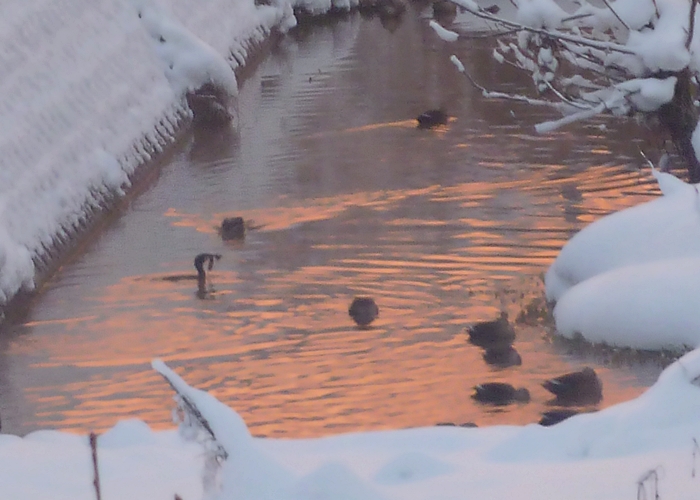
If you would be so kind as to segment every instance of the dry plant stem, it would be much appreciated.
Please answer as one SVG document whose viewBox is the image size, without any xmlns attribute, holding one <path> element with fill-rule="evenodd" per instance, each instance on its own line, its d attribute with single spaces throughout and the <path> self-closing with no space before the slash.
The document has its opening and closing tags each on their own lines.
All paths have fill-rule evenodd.
<svg viewBox="0 0 700 500">
<path fill-rule="evenodd" d="M 187 408 L 188 412 L 196 418 L 198 422 L 209 435 L 217 447 L 217 454 L 224 460 L 228 457 L 228 453 L 222 445 L 218 441 L 209 423 L 196 406 L 185 394 L 181 393 L 173 383 L 165 375 L 161 374 L 167 382 L 180 398 L 182 402 Z"/>
<path fill-rule="evenodd" d="M 485 96 L 483 97 L 503 99 L 535 105 L 551 107 L 557 108 L 557 103 L 553 103 L 549 101 L 529 98 L 528 97 L 515 94 L 510 94 L 494 91 L 490 91 L 476 82 L 455 56 L 452 56 L 452 61 L 461 73 L 465 75 L 469 82 Z M 459 65 L 455 63 L 455 61 L 459 62 Z"/>
<path fill-rule="evenodd" d="M 92 460 L 94 473 L 94 477 L 93 484 L 95 491 L 97 500 L 101 500 L 101 495 L 99 474 L 97 454 L 97 435 L 92 431 L 89 436 L 89 440 L 92 453 Z"/>
<path fill-rule="evenodd" d="M 616 43 L 608 42 L 601 42 L 577 36 L 541 29 L 533 28 L 523 25 L 483 12 L 481 9 L 475 10 L 468 4 L 459 0 L 449 0 L 457 5 L 465 9 L 469 12 L 477 17 L 491 21 L 511 29 L 526 31 L 559 40 L 567 41 L 603 50 L 608 50 L 631 55 L 636 55 L 636 52 Z"/>
<path fill-rule="evenodd" d="M 562 101 L 570 105 L 579 109 L 590 109 L 590 106 L 585 105 L 570 99 L 564 95 L 553 86 L 549 81 L 545 81 L 545 83 L 550 90 Z"/>
<path fill-rule="evenodd" d="M 646 487 L 646 483 L 650 480 L 653 484 L 654 499 L 657 500 L 660 498 L 658 490 L 659 475 L 659 471 L 660 467 L 648 470 L 638 481 L 637 484 L 638 487 L 637 492 L 637 500 L 647 500 Z"/>
<path fill-rule="evenodd" d="M 655 168 L 655 167 L 653 163 L 651 161 L 646 155 L 643 150 L 639 149 L 639 151 L 642 157 L 647 163 L 651 168 L 653 171 Z M 696 444 L 697 446 L 697 441 Z"/>
<path fill-rule="evenodd" d="M 656 0 L 652 0 L 652 2 L 655 8 L 655 13 L 657 20 L 660 16 L 660 15 L 658 7 Z"/>
<path fill-rule="evenodd" d="M 504 31 L 496 31 L 488 33 L 480 33 L 472 34 L 460 33 L 459 36 L 460 38 L 471 39 L 480 39 L 491 38 L 510 35 L 516 33 L 520 31 L 519 29 L 509 29 Z"/>
<path fill-rule="evenodd" d="M 608 0 L 602 0 L 605 4 L 617 19 L 629 32 L 630 29 L 629 27 L 613 8 L 609 2 Z"/>
<path fill-rule="evenodd" d="M 689 28 L 687 37 L 685 45 L 686 49 L 689 49 L 693 38 L 694 32 L 695 18 L 696 8 L 699 0 L 692 0 L 691 8 L 690 9 Z"/>
</svg>

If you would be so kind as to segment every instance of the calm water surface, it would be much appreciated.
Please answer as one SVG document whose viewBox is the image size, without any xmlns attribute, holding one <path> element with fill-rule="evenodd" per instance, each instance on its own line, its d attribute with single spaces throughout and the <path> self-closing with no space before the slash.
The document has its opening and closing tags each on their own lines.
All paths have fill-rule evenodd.
<svg viewBox="0 0 700 500">
<path fill-rule="evenodd" d="M 487 42 L 469 39 L 447 47 L 413 12 L 393 31 L 358 16 L 285 39 L 242 85 L 238 132 L 189 135 L 149 189 L 40 292 L 24 320 L 8 326 L 0 337 L 0 408 L 4 431 L 21 434 L 43 427 L 76 431 L 103 430 L 128 417 L 142 418 L 155 427 L 170 426 L 171 390 L 149 366 L 159 356 L 194 386 L 210 391 L 240 412 L 255 435 L 305 437 L 357 430 L 398 428 L 473 421 L 480 425 L 537 422 L 549 398 L 539 384 L 545 379 L 590 363 L 600 372 L 606 392 L 602 407 L 634 397 L 656 380 L 657 366 L 615 366 L 564 351 L 548 341 L 546 323 L 516 324 L 522 366 L 497 370 L 483 363 L 481 349 L 469 344 L 463 328 L 471 322 L 490 319 L 505 309 L 513 319 L 528 304 L 542 300 L 541 276 L 566 240 L 580 228 L 609 212 L 645 201 L 658 194 L 648 175 L 640 173 L 634 125 L 591 123 L 545 136 L 535 136 L 531 126 L 552 116 L 543 111 L 481 98 L 454 69 L 447 57 L 455 52 L 481 83 L 512 91 L 528 82 L 490 59 Z M 531 390 L 532 403 L 493 409 L 477 405 L 469 398 L 474 384 L 502 380 Z M 223 254 L 211 275 L 214 292 L 200 301 L 193 281 L 167 282 L 162 277 L 192 271 L 192 257 L 203 250 Z M 356 330 L 346 311 L 355 294 L 370 294 L 382 311 L 371 330 Z M 249 232 L 244 243 L 223 243 L 214 228 L 226 216 L 251 218 L 261 228 Z M 417 130 L 413 118 L 425 109 L 444 106 L 454 118 L 442 131 Z"/>
</svg>

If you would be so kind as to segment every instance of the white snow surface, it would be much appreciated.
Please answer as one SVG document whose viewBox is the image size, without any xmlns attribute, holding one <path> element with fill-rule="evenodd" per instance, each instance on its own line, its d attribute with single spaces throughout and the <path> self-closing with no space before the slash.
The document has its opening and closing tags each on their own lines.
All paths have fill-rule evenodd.
<svg viewBox="0 0 700 500">
<path fill-rule="evenodd" d="M 700 311 L 697 307 L 696 298 L 700 292 L 700 195 L 697 185 L 687 184 L 668 173 L 652 170 L 664 195 L 651 201 L 608 215 L 589 225 L 573 237 L 564 247 L 545 275 L 545 287 L 548 300 L 556 301 L 554 312 L 557 331 L 567 337 L 581 336 L 590 342 L 644 349 L 664 349 L 677 350 L 700 347 Z"/>
<path fill-rule="evenodd" d="M 447 42 L 453 42 L 457 40 L 459 36 L 456 32 L 447 29 L 441 26 L 440 24 L 433 20 L 430 20 L 429 23 L 430 27 L 434 30 L 438 37 Z"/>
<path fill-rule="evenodd" d="M 660 497 L 680 500 L 696 498 L 700 485 L 692 473 L 696 466 L 693 442 L 700 432 L 700 387 L 700 351 L 691 352 L 667 368 L 651 388 L 638 398 L 595 413 L 578 415 L 550 428 L 537 425 L 477 428 L 439 427 L 354 433 L 313 439 L 253 438 L 238 414 L 208 394 L 190 387 L 161 362 L 154 362 L 154 368 L 168 376 L 196 405 L 229 453 L 214 482 L 207 479 L 206 450 L 187 439 L 192 428 L 154 432 L 139 420 L 124 420 L 98 438 L 97 449 L 102 499 L 172 500 L 177 493 L 183 500 L 409 500 L 474 498 L 539 500 L 554 499 L 617 500 L 635 495 L 639 479 L 650 470 L 658 468 Z M 38 431 L 23 438 L 0 434 L 0 489 L 4 500 L 94 500 L 91 453 L 87 437 L 52 431 Z M 651 482 L 645 483 L 647 498 L 654 494 Z"/>
<path fill-rule="evenodd" d="M 57 241 L 66 241 L 96 210 L 115 196 L 123 195 L 135 170 L 169 143 L 190 113 L 184 101 L 184 92 L 211 80 L 235 96 L 238 88 L 233 70 L 245 62 L 249 48 L 269 35 L 271 28 L 286 30 L 296 22 L 288 0 L 278 0 L 271 6 L 255 6 L 253 0 L 208 0 L 200 3 L 189 0 L 75 0 L 70 2 L 7 0 L 0 3 L 0 306 L 20 290 L 34 288 L 37 266 Z"/>
</svg>

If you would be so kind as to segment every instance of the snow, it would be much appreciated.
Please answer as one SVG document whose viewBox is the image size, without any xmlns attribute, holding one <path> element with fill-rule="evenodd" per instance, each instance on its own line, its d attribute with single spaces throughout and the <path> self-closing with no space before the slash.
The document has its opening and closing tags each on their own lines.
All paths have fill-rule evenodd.
<svg viewBox="0 0 700 500">
<path fill-rule="evenodd" d="M 697 185 L 687 184 L 671 175 L 654 169 L 653 173 L 664 196 L 601 218 L 578 233 L 566 244 L 546 273 L 545 280 L 547 299 L 557 302 L 553 312 L 558 334 L 572 338 L 580 335 L 589 342 L 641 349 L 679 351 L 700 347 L 700 316 L 695 301 L 700 281 L 700 195 Z"/>
<path fill-rule="evenodd" d="M 209 394 L 188 386 L 175 372 L 157 360 L 152 365 L 205 416 L 216 439 L 196 427 L 190 415 L 181 419 L 179 430 L 154 432 L 139 420 L 123 421 L 97 439 L 102 498 L 210 500 L 414 499 L 480 497 L 496 499 L 617 499 L 630 496 L 643 476 L 659 466 L 663 468 L 659 487 L 664 498 L 696 498 L 698 487 L 692 475 L 700 430 L 700 350 L 694 350 L 666 369 L 655 385 L 637 399 L 594 413 L 575 416 L 555 426 L 503 426 L 479 429 L 440 427 L 359 433 L 304 440 L 254 438 L 239 415 Z M 49 252 L 56 239 L 72 235 L 99 207 L 124 194 L 135 171 L 172 141 L 189 114 L 183 93 L 211 81 L 235 96 L 238 88 L 233 70 L 247 59 L 249 48 L 276 28 L 283 32 L 295 24 L 291 3 L 281 0 L 257 7 L 252 0 L 194 2 L 190 0 L 77 0 L 70 2 L 6 0 L 0 8 L 0 219 L 0 305 L 20 290 L 34 287 L 37 261 Z M 616 345 L 648 349 L 697 347 L 700 343 L 700 316 L 695 305 L 700 279 L 700 194 L 697 187 L 654 170 L 663 195 L 653 201 L 601 218 L 570 239 L 545 275 L 547 298 L 557 302 L 554 312 L 558 333 Z M 660 15 L 657 20 L 650 0 L 616 0 L 613 7 L 634 30 L 620 41 L 630 52 L 618 52 L 610 61 L 635 70 L 640 77 L 612 87 L 619 93 L 604 100 L 628 98 L 641 109 L 654 109 L 669 100 L 675 79 L 651 80 L 642 72 L 700 67 L 700 36 L 685 50 L 683 34 L 689 1 L 655 0 Z M 87 437 L 46 430 L 20 437 L 0 434 L 0 490 L 3 499 L 94 499 L 91 453 Z M 568 14 L 550 0 L 519 0 L 518 21 L 537 27 L 558 27 Z M 296 4 L 314 13 L 356 5 L 353 1 L 301 0 Z M 596 14 L 593 21 L 617 24 L 609 9 L 586 7 Z M 554 65 L 553 55 L 541 51 L 539 64 Z M 438 36 L 452 38 L 454 33 L 432 25 Z M 700 132 L 695 131 L 692 144 L 700 151 Z M 478 9 L 472 0 L 458 1 L 470 10 Z M 453 55 L 452 61 L 461 72 L 465 69 Z"/>
<path fill-rule="evenodd" d="M 73 237 L 103 208 L 125 193 L 136 170 L 174 140 L 178 130 L 191 117 L 183 94 L 211 81 L 232 98 L 238 93 L 234 69 L 246 61 L 250 49 L 268 36 L 273 28 L 284 32 L 297 23 L 288 0 L 275 0 L 272 5 L 256 6 L 254 0 L 211 0 L 202 3 L 189 0 L 78 0 L 70 2 L 7 0 L 0 7 L 0 206 L 0 307 L 10 300 L 19 290 L 32 290 L 44 269 L 42 262 L 54 256 L 54 246 Z"/>
<path fill-rule="evenodd" d="M 433 20 L 429 21 L 429 25 L 441 39 L 447 42 L 453 42 L 457 40 L 459 35 L 452 31 L 443 28 L 440 24 Z"/>
<path fill-rule="evenodd" d="M 517 0 L 516 2 L 518 9 L 516 19 L 519 23 L 532 28 L 538 28 L 555 29 L 559 27 L 563 19 L 567 17 L 567 13 L 553 0 Z"/>
<path fill-rule="evenodd" d="M 646 263 L 659 260 L 700 256 L 700 234 L 698 227 L 700 220 L 698 209 L 698 195 L 694 187 L 680 181 L 672 182 L 667 178 L 672 174 L 658 173 L 665 182 L 661 186 L 669 193 L 652 201 L 629 208 L 602 218 L 582 230 L 569 240 L 548 270 L 545 278 L 547 299 L 556 302 L 572 287 L 592 277 L 623 266 Z"/>
<path fill-rule="evenodd" d="M 153 432 L 139 420 L 125 420 L 97 438 L 97 451 L 102 499 L 173 500 L 175 493 L 185 500 L 240 500 L 244 499 L 307 500 L 329 499 L 352 500 L 421 500 L 427 498 L 461 499 L 467 491 L 470 497 L 501 499 L 584 499 L 615 500 L 633 495 L 639 480 L 649 471 L 660 467 L 659 493 L 665 498 L 694 499 L 699 485 L 691 472 L 695 467 L 694 440 L 700 431 L 700 386 L 700 351 L 689 353 L 666 369 L 652 387 L 638 398 L 595 413 L 577 415 L 550 428 L 537 425 L 478 428 L 436 427 L 354 433 L 311 439 L 277 439 L 252 437 L 239 415 L 209 394 L 190 387 L 161 361 L 154 361 L 154 367 L 194 404 L 213 429 L 219 444 L 226 448 L 229 457 L 219 466 L 209 460 L 213 448 L 195 439 L 192 424 L 182 423 L 178 432 L 173 430 Z M 23 438 L 0 434 L 0 490 L 7 499 L 37 500 L 47 498 L 79 500 L 95 499 L 89 438 L 55 431 L 38 431 Z M 653 495 L 653 485 L 644 483 L 648 495 Z"/>
</svg>

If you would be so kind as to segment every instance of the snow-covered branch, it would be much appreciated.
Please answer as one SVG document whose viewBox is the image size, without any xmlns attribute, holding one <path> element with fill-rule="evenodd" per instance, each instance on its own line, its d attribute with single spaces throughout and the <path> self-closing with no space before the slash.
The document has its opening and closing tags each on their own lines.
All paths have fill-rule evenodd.
<svg viewBox="0 0 700 500">
<path fill-rule="evenodd" d="M 473 0 L 450 0 L 471 14 L 492 23 L 496 28 L 493 56 L 496 61 L 518 68 L 533 79 L 535 96 L 508 94 L 487 89 L 477 83 L 459 61 L 452 57 L 456 66 L 485 97 L 511 100 L 537 106 L 549 106 L 565 115 L 538 125 L 535 130 L 542 133 L 604 113 L 620 116 L 656 116 L 688 165 L 691 178 L 694 182 L 700 181 L 700 132 L 696 133 L 698 114 L 695 97 L 698 92 L 698 72 L 700 68 L 700 37 L 694 37 L 698 0 L 690 0 L 686 3 L 675 0 L 602 0 L 602 5 L 583 0 L 575 1 L 576 11 L 566 11 L 556 0 L 511 0 L 516 8 L 516 15 L 507 19 L 491 9 L 482 8 Z M 434 22 L 433 29 L 444 39 L 454 40 L 454 32 L 448 32 Z"/>
</svg>

